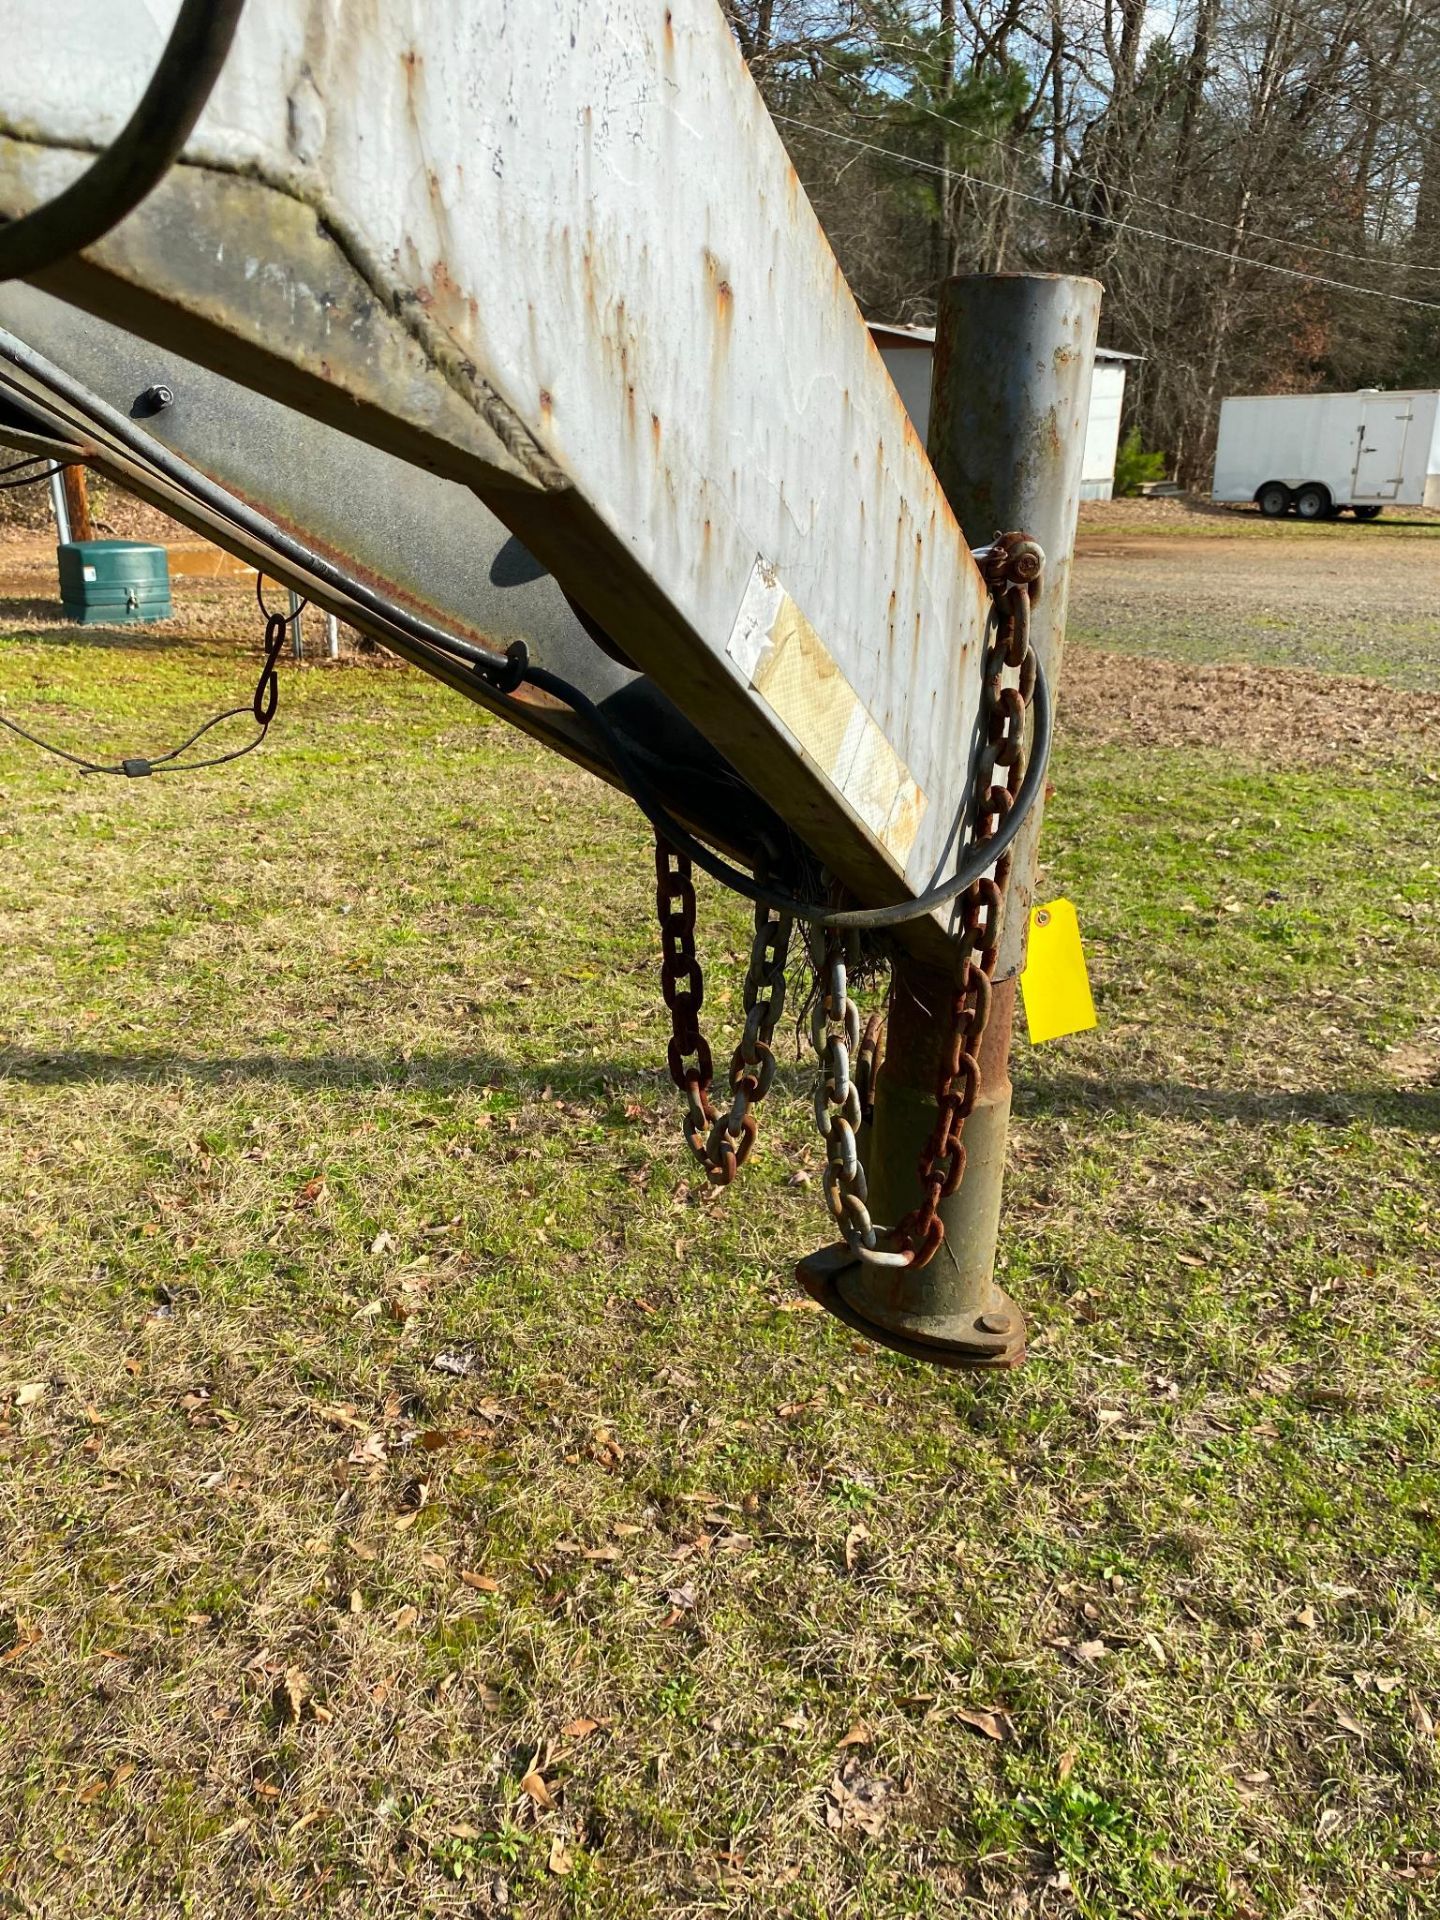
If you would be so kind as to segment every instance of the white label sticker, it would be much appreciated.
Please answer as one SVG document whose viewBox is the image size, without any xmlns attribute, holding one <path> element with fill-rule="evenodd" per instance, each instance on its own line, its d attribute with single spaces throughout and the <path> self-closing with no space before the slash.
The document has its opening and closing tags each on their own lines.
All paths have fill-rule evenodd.
<svg viewBox="0 0 1440 1920">
<path fill-rule="evenodd" d="M 726 648 L 754 690 L 877 839 L 902 865 L 908 859 L 928 800 L 772 568 L 757 559 Z"/>
<path fill-rule="evenodd" d="M 82 576 L 85 582 L 94 582 L 97 577 L 97 572 L 94 566 L 87 565 L 82 568 Z"/>
</svg>

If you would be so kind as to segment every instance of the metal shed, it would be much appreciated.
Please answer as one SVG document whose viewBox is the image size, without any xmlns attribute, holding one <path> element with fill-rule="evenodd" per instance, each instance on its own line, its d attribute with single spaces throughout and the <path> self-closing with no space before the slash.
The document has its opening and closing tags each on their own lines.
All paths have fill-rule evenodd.
<svg viewBox="0 0 1440 1920">
<path fill-rule="evenodd" d="M 1144 356 L 1097 347 L 1089 404 L 1080 494 L 1081 499 L 1111 499 L 1128 365 Z M 872 322 L 869 329 L 922 441 L 926 435 L 930 406 L 931 371 L 935 330 L 931 327 Z"/>
</svg>

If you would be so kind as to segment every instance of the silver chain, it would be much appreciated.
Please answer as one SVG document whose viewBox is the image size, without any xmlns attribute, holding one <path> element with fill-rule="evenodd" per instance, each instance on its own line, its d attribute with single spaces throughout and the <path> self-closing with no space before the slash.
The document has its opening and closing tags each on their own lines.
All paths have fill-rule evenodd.
<svg viewBox="0 0 1440 1920">
<path fill-rule="evenodd" d="M 878 1234 L 868 1209 L 868 1183 L 857 1143 L 864 1116 L 861 1087 L 854 1068 L 861 1041 L 860 1009 L 847 993 L 847 952 L 842 934 L 815 929 L 809 931 L 811 957 L 817 973 L 817 992 L 811 1014 L 810 1034 L 819 1069 L 814 1092 L 815 1125 L 825 1144 L 824 1195 L 828 1211 L 852 1252 L 874 1266 L 905 1266 L 909 1256 L 889 1253 L 878 1245 Z"/>
<path fill-rule="evenodd" d="M 874 1224 L 868 1206 L 868 1183 L 857 1143 L 866 1103 L 854 1069 L 860 1046 L 860 1011 L 847 995 L 847 950 L 839 933 L 806 930 L 818 985 L 811 1017 L 811 1038 L 819 1069 L 814 1095 L 815 1124 L 825 1144 L 824 1194 L 828 1210 L 854 1257 L 872 1267 L 897 1268 L 926 1264 L 945 1238 L 937 1206 L 957 1186 L 964 1170 L 963 1126 L 980 1093 L 976 1057 L 988 1010 L 1004 890 L 1010 863 L 1006 855 L 992 878 L 979 880 L 961 900 L 964 913 L 956 959 L 957 977 L 950 1048 L 937 1091 L 937 1128 L 927 1147 L 920 1173 L 928 1176 L 923 1203 L 902 1221 L 893 1235 Z M 975 774 L 980 801 L 974 838 L 986 839 L 1002 820 L 1020 780 L 1025 715 L 1035 671 L 1029 645 L 1029 595 L 1043 565 L 1043 553 L 1027 535 L 1005 535 L 980 555 L 994 600 L 986 653 L 984 695 L 987 742 Z M 1000 766 L 1006 770 L 1008 791 L 990 784 Z M 1019 688 L 1005 685 L 1001 677 L 1011 668 L 1019 672 Z M 977 967 L 972 957 L 983 946 L 986 964 Z"/>
</svg>

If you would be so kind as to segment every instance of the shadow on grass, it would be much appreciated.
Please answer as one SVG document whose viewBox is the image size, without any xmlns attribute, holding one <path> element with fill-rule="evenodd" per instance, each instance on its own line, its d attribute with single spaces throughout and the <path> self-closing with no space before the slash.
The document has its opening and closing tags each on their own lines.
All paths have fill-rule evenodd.
<svg viewBox="0 0 1440 1920">
<path fill-rule="evenodd" d="M 371 1090 L 384 1088 L 444 1093 L 492 1089 L 526 1095 L 548 1089 L 555 1093 L 593 1093 L 605 1084 L 641 1081 L 663 1073 L 663 1050 L 656 1065 L 644 1060 L 571 1061 L 528 1067 L 501 1056 L 455 1055 L 370 1056 L 349 1054 L 286 1055 L 258 1053 L 199 1057 L 161 1050 L 121 1053 L 86 1050 L 50 1051 L 0 1048 L 0 1085 L 7 1080 L 30 1085 L 163 1084 L 181 1081 L 214 1088 L 253 1082 L 288 1085 L 303 1090 Z"/>
<path fill-rule="evenodd" d="M 0 598 L 0 639 L 22 637 L 27 645 L 55 646 L 68 649 L 149 650 L 175 648 L 194 643 L 194 638 L 173 631 L 176 615 L 161 624 L 168 630 L 157 633 L 155 623 L 79 626 L 69 623 L 59 600 L 31 598 Z M 43 622 L 43 626 L 29 624 Z"/>
<path fill-rule="evenodd" d="M 409 1057 L 332 1053 L 295 1056 L 260 1053 L 200 1057 L 162 1050 L 126 1053 L 85 1050 L 50 1051 L 0 1048 L 0 1079 L 32 1085 L 138 1084 L 182 1081 L 209 1086 L 261 1082 L 311 1090 L 405 1089 L 444 1093 L 486 1088 L 517 1093 L 592 1093 L 607 1085 L 662 1080 L 664 1059 L 603 1059 L 524 1066 L 501 1055 L 416 1054 Z M 1064 1074 L 1023 1087 L 1016 1103 L 1021 1119 L 1041 1119 L 1053 1114 L 1155 1115 L 1226 1121 L 1255 1126 L 1303 1122 L 1332 1127 L 1364 1122 L 1416 1132 L 1440 1132 L 1440 1087 L 1403 1088 L 1394 1086 L 1322 1091 L 1212 1089 L 1168 1081 L 1116 1080 Z M 780 1081 L 803 1084 L 804 1066 L 796 1076 L 781 1068 Z"/>
<path fill-rule="evenodd" d="M 1363 1122 L 1415 1132 L 1440 1132 L 1440 1086 L 1412 1088 L 1383 1085 L 1358 1089 L 1312 1090 L 1204 1088 L 1177 1082 L 1137 1080 L 1107 1080 L 1075 1074 L 1034 1082 L 1017 1097 L 1016 1106 L 1021 1119 L 1042 1119 L 1049 1115 L 1112 1113 L 1129 1119 L 1146 1115 L 1226 1121 L 1258 1126 L 1301 1122 L 1336 1128 Z"/>
</svg>

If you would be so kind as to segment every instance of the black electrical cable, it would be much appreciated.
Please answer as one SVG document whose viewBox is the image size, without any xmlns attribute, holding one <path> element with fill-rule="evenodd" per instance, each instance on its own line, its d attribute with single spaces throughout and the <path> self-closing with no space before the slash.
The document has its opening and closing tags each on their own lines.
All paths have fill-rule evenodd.
<svg viewBox="0 0 1440 1920">
<path fill-rule="evenodd" d="M 24 468 L 33 466 L 50 456 L 36 453 L 25 457 L 0 468 L 0 478 L 15 474 Z"/>
<path fill-rule="evenodd" d="M 96 422 L 137 459 L 214 512 L 252 540 L 378 616 L 412 641 L 466 664 L 497 693 L 511 693 L 523 676 L 529 653 L 522 641 L 513 642 L 503 657 L 443 630 L 343 571 L 324 556 L 307 547 L 139 429 L 130 420 L 14 336 L 0 328 L 0 356 Z"/>
<path fill-rule="evenodd" d="M 255 595 L 259 609 L 267 624 L 267 636 L 269 631 L 269 623 L 275 619 L 280 619 L 288 626 L 299 620 L 310 603 L 303 596 L 289 614 L 283 615 L 272 611 L 265 601 L 263 590 L 265 575 L 257 569 L 255 589 Z"/>
<path fill-rule="evenodd" d="M 245 0 L 185 0 L 144 95 L 125 127 L 79 178 L 50 200 L 25 215 L 0 226 L 0 280 L 32 276 L 85 249 L 106 234 L 152 191 L 181 151 L 205 105 L 227 57 Z"/>
<path fill-rule="evenodd" d="M 947 905 L 985 874 L 1012 842 L 1042 789 L 1053 734 L 1048 684 L 1037 660 L 1032 746 L 1024 778 L 1003 824 L 984 845 L 969 848 L 953 876 L 914 899 L 883 908 L 836 911 L 763 886 L 710 850 L 673 818 L 628 750 L 623 739 L 587 695 L 562 678 L 530 662 L 524 641 L 512 642 L 503 658 L 444 631 L 336 567 L 133 426 L 132 422 L 9 333 L 0 328 L 0 358 L 6 359 L 103 426 L 133 455 L 248 536 L 372 612 L 402 633 L 416 651 L 466 663 L 496 694 L 509 695 L 524 681 L 552 695 L 588 724 L 623 785 L 656 831 L 722 884 L 751 901 L 810 923 L 838 930 L 877 930 L 904 924 Z"/>
<path fill-rule="evenodd" d="M 600 710 L 578 689 L 542 667 L 530 666 L 524 679 L 572 708 L 598 735 L 625 788 L 659 835 L 726 887 L 759 905 L 827 929 L 873 931 L 897 926 L 922 917 L 952 902 L 986 873 L 1011 845 L 1043 788 L 1052 740 L 1052 715 L 1048 684 L 1037 659 L 1033 702 L 1034 730 L 1025 774 L 1003 823 L 985 842 L 969 847 L 954 875 L 911 900 L 880 908 L 832 911 L 820 904 L 765 887 L 712 851 L 673 818 Z"/>
<path fill-rule="evenodd" d="M 43 481 L 47 481 L 66 469 L 63 463 L 58 463 L 44 472 L 31 474 L 19 479 L 0 480 L 0 490 L 14 490 Z M 5 469 L 9 473 L 15 469 Z"/>
<path fill-rule="evenodd" d="M 289 620 L 276 612 L 267 616 L 264 660 L 250 703 L 213 716 L 179 745 L 156 757 L 130 757 L 116 764 L 93 763 L 33 733 L 1 713 L 0 725 L 37 747 L 79 768 L 82 772 L 135 778 L 196 771 L 232 762 L 253 751 L 263 742 L 278 706 L 277 660 L 287 634 Z M 215 726 L 249 712 L 258 730 L 254 738 L 236 750 L 197 761 L 175 765 L 183 754 Z"/>
</svg>

